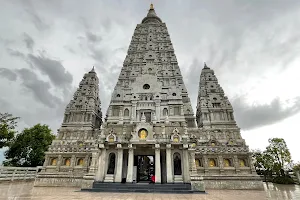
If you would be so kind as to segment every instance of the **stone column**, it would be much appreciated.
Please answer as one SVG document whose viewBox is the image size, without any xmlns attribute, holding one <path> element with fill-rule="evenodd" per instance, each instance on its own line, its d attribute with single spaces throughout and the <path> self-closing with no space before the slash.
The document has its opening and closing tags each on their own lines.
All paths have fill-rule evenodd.
<svg viewBox="0 0 300 200">
<path fill-rule="evenodd" d="M 159 122 L 161 117 L 160 110 L 160 101 L 156 101 L 155 108 L 156 106 L 156 111 L 155 109 L 157 121 Z"/>
<path fill-rule="evenodd" d="M 126 182 L 128 183 L 132 183 L 133 179 L 133 173 L 134 157 L 134 148 L 133 150 L 132 145 L 127 146 L 129 147 L 128 152 L 128 160 L 127 175 Z"/>
<path fill-rule="evenodd" d="M 190 151 L 190 160 L 189 164 L 190 162 L 190 166 L 191 174 L 195 175 L 193 174 L 197 174 L 197 169 L 195 159 L 195 150 L 193 149 L 188 150 Z"/>
<path fill-rule="evenodd" d="M 166 164 L 167 170 L 166 168 L 167 174 L 167 183 L 173 183 L 173 174 L 172 161 L 171 148 L 171 144 L 167 144 L 166 147 Z"/>
<path fill-rule="evenodd" d="M 160 146 L 159 144 L 155 144 L 155 183 L 161 183 L 161 169 L 160 154 Z"/>
<path fill-rule="evenodd" d="M 106 164 L 106 149 L 104 148 L 104 144 L 100 144 L 101 152 L 99 156 L 98 163 L 98 168 L 96 174 L 96 181 L 101 181 L 101 183 L 104 179 L 104 176 Z"/>
<path fill-rule="evenodd" d="M 132 119 L 130 120 L 134 121 L 137 121 L 136 114 L 136 102 L 133 102 L 132 107 Z"/>
<path fill-rule="evenodd" d="M 239 161 L 237 155 L 235 155 L 233 161 L 233 166 L 235 167 L 236 173 L 239 173 L 240 172 L 240 168 Z"/>
<path fill-rule="evenodd" d="M 120 183 L 122 180 L 122 171 L 123 165 L 122 167 L 123 163 L 123 149 L 121 144 L 117 144 L 118 153 L 117 162 L 117 170 L 116 174 L 115 181 L 116 182 Z"/>
<path fill-rule="evenodd" d="M 46 155 L 45 158 L 45 160 L 43 164 L 43 167 L 45 167 L 51 164 L 49 162 L 50 159 L 48 155 Z"/>
<path fill-rule="evenodd" d="M 59 155 L 58 158 L 56 170 L 59 171 L 60 169 L 61 164 L 62 166 L 62 155 Z"/>
<path fill-rule="evenodd" d="M 188 160 L 189 162 L 188 149 L 188 144 L 184 144 L 183 147 L 184 148 L 183 151 L 183 160 L 182 158 L 183 166 L 183 179 L 184 183 L 189 183 L 190 181 L 189 167 L 189 163 Z"/>
<path fill-rule="evenodd" d="M 89 171 L 89 174 L 95 174 L 97 168 L 96 164 L 99 157 L 99 153 L 98 150 L 94 149 L 92 151 L 92 159 Z M 100 151 L 101 153 L 101 150 Z"/>
</svg>

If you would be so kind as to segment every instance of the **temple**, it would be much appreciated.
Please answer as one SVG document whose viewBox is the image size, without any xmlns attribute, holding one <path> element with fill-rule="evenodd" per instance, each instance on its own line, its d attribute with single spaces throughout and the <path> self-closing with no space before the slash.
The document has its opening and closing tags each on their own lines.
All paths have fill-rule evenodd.
<svg viewBox="0 0 300 200">
<path fill-rule="evenodd" d="M 136 27 L 116 85 L 114 89 L 106 115 L 103 122 L 100 106 L 99 87 L 98 78 L 94 68 L 89 72 L 85 74 L 73 98 L 66 107 L 63 122 L 56 138 L 46 153 L 44 165 L 35 182 L 35 186 L 79 186 L 83 188 L 93 188 L 96 183 L 113 183 L 136 184 L 154 181 L 157 184 L 191 184 L 193 190 L 204 190 L 199 187 L 224 189 L 262 189 L 262 183 L 256 173 L 251 161 L 251 155 L 235 121 L 232 106 L 219 83 L 214 71 L 205 64 L 200 74 L 196 112 L 195 117 L 187 89 L 184 83 L 167 27 L 157 15 L 151 3 L 148 14 Z"/>
</svg>

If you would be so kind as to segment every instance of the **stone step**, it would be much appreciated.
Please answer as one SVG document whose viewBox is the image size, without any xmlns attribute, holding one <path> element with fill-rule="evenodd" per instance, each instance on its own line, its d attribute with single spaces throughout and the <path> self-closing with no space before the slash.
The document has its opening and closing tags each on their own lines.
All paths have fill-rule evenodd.
<svg viewBox="0 0 300 200">
<path fill-rule="evenodd" d="M 159 188 L 178 189 L 191 189 L 191 185 L 189 184 L 133 184 L 129 183 L 125 184 L 115 183 L 101 183 L 103 182 L 97 183 L 97 182 L 93 184 L 93 188 L 147 188 L 145 189 L 150 188 L 156 189 L 155 188 L 161 189 Z"/>
<path fill-rule="evenodd" d="M 98 182 L 94 182 L 93 184 L 93 188 L 91 189 L 82 189 L 82 191 L 99 192 L 130 192 L 151 193 L 195 193 L 195 192 L 191 190 L 191 184 L 184 183 L 164 184 L 159 184 L 139 183 L 134 184 L 132 183 L 112 183 Z M 206 193 L 204 192 L 196 192 L 199 193 Z"/>
<path fill-rule="evenodd" d="M 180 194 L 197 193 L 205 194 L 207 193 L 203 192 L 188 190 L 176 190 L 160 189 L 162 190 L 154 189 L 129 189 L 111 188 L 95 188 L 91 189 L 83 189 L 80 191 L 97 192 L 112 192 L 129 193 L 135 193 L 133 192 L 140 193 L 173 193 Z"/>
</svg>

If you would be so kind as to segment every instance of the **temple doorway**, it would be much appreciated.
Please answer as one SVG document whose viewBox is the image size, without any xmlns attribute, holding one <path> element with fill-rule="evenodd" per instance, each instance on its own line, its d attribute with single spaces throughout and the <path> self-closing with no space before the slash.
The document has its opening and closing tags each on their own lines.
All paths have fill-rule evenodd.
<svg viewBox="0 0 300 200">
<path fill-rule="evenodd" d="M 150 155 L 138 155 L 134 157 L 136 158 L 135 159 L 137 168 L 137 182 L 151 182 L 151 178 L 154 174 L 155 176 L 155 169 L 154 156 Z"/>
</svg>

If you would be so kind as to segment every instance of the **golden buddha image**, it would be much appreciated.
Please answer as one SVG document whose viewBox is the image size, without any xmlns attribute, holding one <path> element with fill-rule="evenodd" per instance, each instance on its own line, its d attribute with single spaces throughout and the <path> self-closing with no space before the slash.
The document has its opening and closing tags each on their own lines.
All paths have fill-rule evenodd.
<svg viewBox="0 0 300 200">
<path fill-rule="evenodd" d="M 55 166 L 57 163 L 57 158 L 56 160 L 55 158 L 51 160 L 51 165 Z"/>
<path fill-rule="evenodd" d="M 146 139 L 146 138 L 148 134 L 147 130 L 143 129 L 142 128 L 139 132 L 139 138 L 142 139 Z"/>
<path fill-rule="evenodd" d="M 84 162 L 83 159 L 79 159 L 77 163 L 77 165 L 78 165 L 82 166 Z"/>
<path fill-rule="evenodd" d="M 65 161 L 65 165 L 68 166 L 70 166 L 70 159 L 68 157 Z"/>
<path fill-rule="evenodd" d="M 195 161 L 196 167 L 200 167 L 200 163 L 199 159 L 195 159 Z"/>
<path fill-rule="evenodd" d="M 240 167 L 245 167 L 245 163 L 244 160 L 240 159 L 239 161 Z"/>
<path fill-rule="evenodd" d="M 114 136 L 109 136 L 109 140 L 107 141 L 111 142 L 114 142 Z"/>
<path fill-rule="evenodd" d="M 224 166 L 226 167 L 230 167 L 230 161 L 228 159 L 224 159 Z"/>
<path fill-rule="evenodd" d="M 214 159 L 210 159 L 209 162 L 209 167 L 215 167 L 216 165 L 216 163 Z"/>
<path fill-rule="evenodd" d="M 173 142 L 179 142 L 179 137 L 178 136 L 174 136 L 173 138 Z"/>
</svg>

